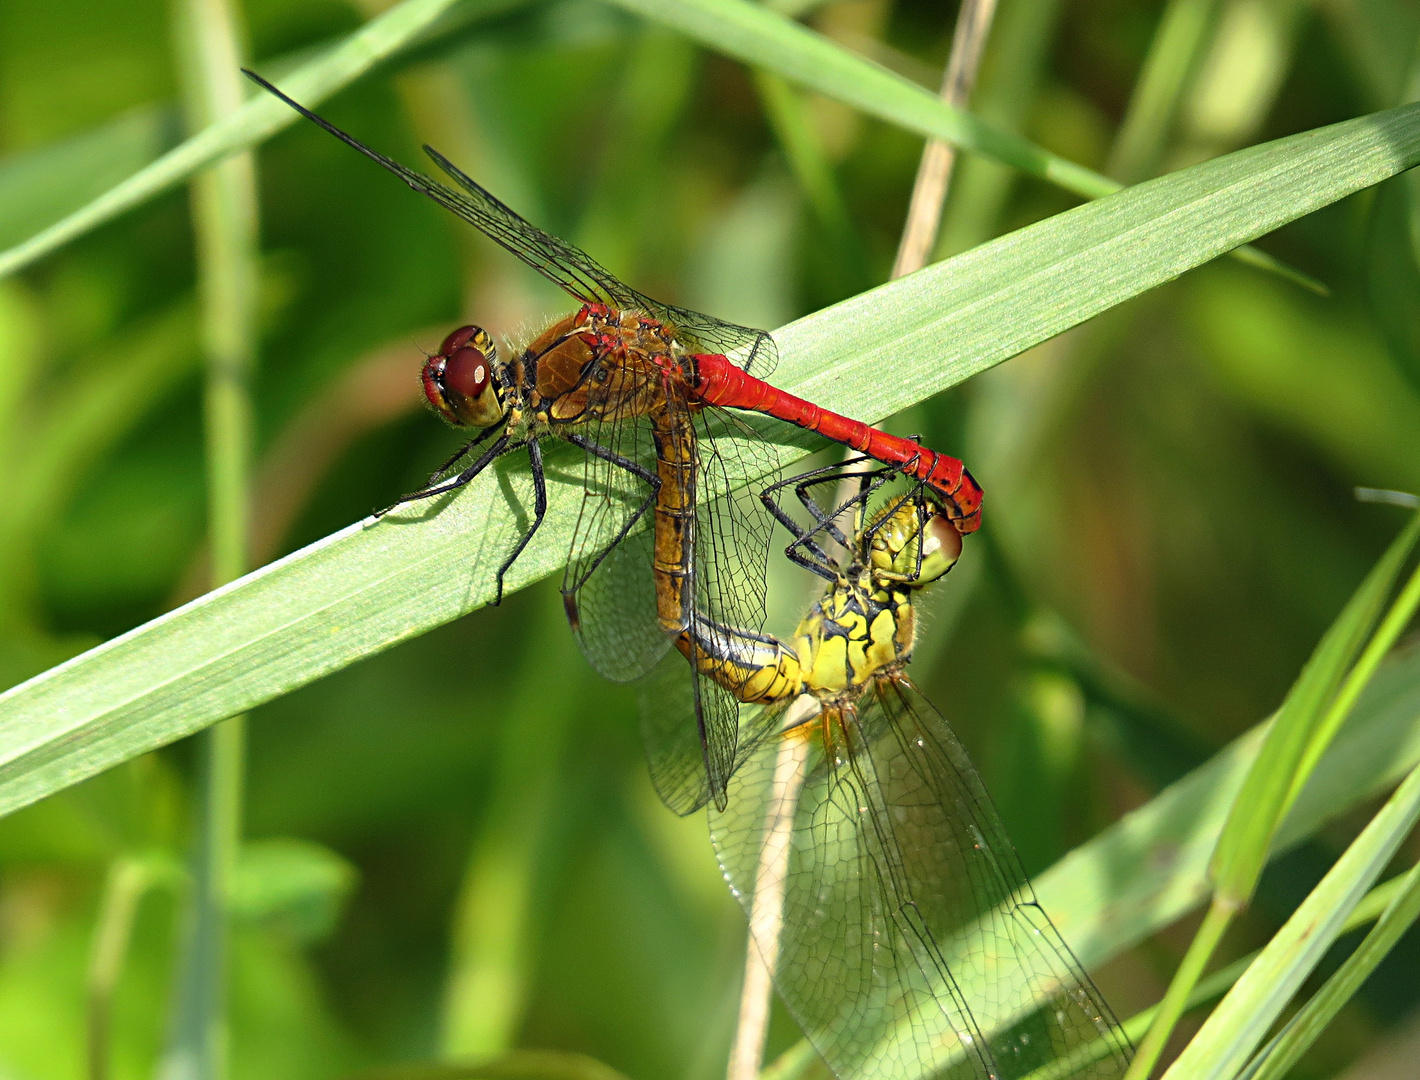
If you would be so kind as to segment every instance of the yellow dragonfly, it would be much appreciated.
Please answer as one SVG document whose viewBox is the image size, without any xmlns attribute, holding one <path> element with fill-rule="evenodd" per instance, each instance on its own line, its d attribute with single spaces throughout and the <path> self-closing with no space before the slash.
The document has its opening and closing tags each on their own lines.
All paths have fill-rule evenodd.
<svg viewBox="0 0 1420 1080">
<path fill-rule="evenodd" d="M 916 593 L 949 572 L 961 550 L 961 535 L 914 484 L 903 492 L 900 474 L 887 468 L 856 476 L 857 495 L 835 511 L 820 506 L 814 491 L 852 474 L 858 462 L 792 478 L 767 492 L 772 510 L 797 535 L 788 554 L 824 578 L 826 587 L 788 642 L 696 617 L 677 643 L 704 676 L 744 704 L 740 760 L 730 783 L 727 808 L 710 813 L 712 838 L 726 879 L 751 918 L 751 930 L 785 1003 L 825 1061 L 842 1080 L 866 1077 L 1016 1080 L 1034 1075 L 1069 1075 L 1111 1080 L 1124 1073 L 1133 1050 L 1110 1009 L 1038 903 L 982 781 L 949 726 L 906 674 L 916 631 Z M 773 499 L 791 483 L 815 523 L 801 527 Z M 1058 1071 L 1071 1058 L 1079 1061 L 1079 1071 Z M 837 523 L 851 513 L 851 530 Z"/>
</svg>

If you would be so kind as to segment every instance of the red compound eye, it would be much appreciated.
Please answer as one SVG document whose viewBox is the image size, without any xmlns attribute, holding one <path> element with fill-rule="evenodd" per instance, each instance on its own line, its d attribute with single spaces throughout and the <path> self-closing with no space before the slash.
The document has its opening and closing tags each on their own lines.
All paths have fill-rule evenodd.
<svg viewBox="0 0 1420 1080">
<path fill-rule="evenodd" d="M 479 327 L 472 325 L 468 325 L 459 328 L 450 333 L 441 346 L 438 355 L 450 356 L 465 345 L 479 333 Z"/>
<path fill-rule="evenodd" d="M 490 376 L 487 358 L 480 350 L 470 347 L 463 347 L 447 354 L 443 381 L 445 389 L 466 398 L 476 399 L 488 388 Z M 459 331 L 450 337 L 450 342 L 458 337 Z"/>
</svg>

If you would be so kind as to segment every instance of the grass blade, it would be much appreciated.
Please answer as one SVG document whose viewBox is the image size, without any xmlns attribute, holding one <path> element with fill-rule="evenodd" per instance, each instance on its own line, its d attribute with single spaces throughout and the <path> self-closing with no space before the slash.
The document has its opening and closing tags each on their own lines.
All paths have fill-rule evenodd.
<svg viewBox="0 0 1420 1080">
<path fill-rule="evenodd" d="M 1235 1076 L 1305 978 L 1339 934 L 1347 917 L 1387 864 L 1420 815 L 1420 768 L 1413 769 L 1390 799 L 1272 939 L 1165 1074 L 1165 1080 L 1201 1079 L 1222 1080 Z"/>
<path fill-rule="evenodd" d="M 248 569 L 249 494 L 253 428 L 250 380 L 256 357 L 256 308 L 259 283 L 257 184 L 253 153 L 232 155 L 194 178 L 191 195 L 207 378 L 204 397 L 209 526 L 214 586 L 234 580 Z M 228 1075 L 227 952 L 232 890 L 241 840 L 245 761 L 245 716 L 233 716 L 201 734 L 196 802 L 197 828 L 185 934 L 179 959 L 173 1026 L 161 1069 L 164 1080 L 223 1080 Z M 235 15 L 226 0 L 185 0 L 175 8 L 176 49 L 187 114 L 195 128 L 218 123 L 241 112 L 244 87 L 239 71 L 242 62 Z"/>
<path fill-rule="evenodd" d="M 711 49 L 769 71 L 907 129 L 992 158 L 1086 198 L 1096 198 L 1120 190 L 1121 184 L 1050 152 L 1013 133 L 949 105 L 927 89 L 843 47 L 770 8 L 743 0 L 614 0 L 620 6 L 678 30 Z"/>
<path fill-rule="evenodd" d="M 742 0 L 612 0 L 621 6 L 674 28 L 711 49 L 787 79 L 914 132 L 992 158 L 1089 200 L 1120 191 L 1122 183 L 1047 151 L 1016 134 L 952 106 L 919 85 L 840 46 L 769 7 Z M 1325 286 L 1261 251 L 1246 246 L 1234 254 L 1249 265 L 1274 272 L 1314 292 L 1326 293 Z"/>
<path fill-rule="evenodd" d="M 1420 915 L 1420 867 L 1415 867 L 1393 884 L 1399 886 L 1379 920 L 1357 948 L 1267 1047 L 1257 1068 L 1248 1074 L 1250 1080 L 1280 1080 L 1316 1039 Z"/>
<path fill-rule="evenodd" d="M 194 174 L 232 152 L 256 145 L 300 119 L 288 108 L 265 94 L 253 98 L 234 114 L 211 125 L 67 217 L 0 254 L 0 279 L 28 265 L 94 228 L 191 178 Z M 349 84 L 429 28 L 460 0 L 407 0 L 374 19 L 314 61 L 283 78 L 283 86 L 304 103 L 314 105 Z"/>
<path fill-rule="evenodd" d="M 1313 745 L 1318 735 L 1326 736 L 1330 733 L 1320 730 L 1329 714 L 1328 706 L 1378 620 L 1381 608 L 1402 566 L 1420 536 L 1420 515 L 1416 515 L 1384 554 L 1325 635 L 1282 704 L 1262 752 L 1247 779 L 1220 838 L 1213 866 L 1221 900 L 1235 909 L 1249 902 L 1262 869 L 1272 835 L 1307 775 L 1302 763 L 1309 758 L 1313 766 L 1320 750 Z"/>
</svg>

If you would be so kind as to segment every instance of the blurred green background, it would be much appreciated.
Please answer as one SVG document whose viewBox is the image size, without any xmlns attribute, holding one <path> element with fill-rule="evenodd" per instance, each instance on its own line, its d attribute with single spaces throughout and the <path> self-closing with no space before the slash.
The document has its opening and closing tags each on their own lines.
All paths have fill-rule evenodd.
<svg viewBox="0 0 1420 1080">
<path fill-rule="evenodd" d="M 1274 708 L 1312 646 L 1396 528 L 1395 511 L 1355 503 L 1353 484 L 1420 490 L 1420 186 L 1404 175 L 1267 237 L 1260 246 L 1329 286 L 1329 298 L 1224 260 L 1111 312 L 890 423 L 966 460 L 988 493 L 988 527 L 927 607 L 914 674 L 973 752 L 1032 873 L 1154 793 Z M 679 820 L 659 806 L 640 761 L 633 690 L 597 680 L 571 643 L 550 581 L 256 711 L 231 971 L 233 1077 L 330 1078 L 375 1065 L 530 1047 L 585 1052 L 643 1080 L 720 1076 L 732 1028 L 745 935 L 741 915 L 719 878 L 700 817 Z M 767 108 L 766 87 L 740 66 L 594 0 L 485 4 L 418 53 L 328 103 L 330 119 L 407 164 L 430 141 L 532 220 L 576 242 L 646 293 L 771 328 L 887 278 L 921 149 L 920 139 L 796 90 Z M 0 686 L 8 686 L 196 595 L 207 578 L 200 363 L 189 203 L 181 191 L 155 201 L 0 285 Z M 416 487 L 458 441 L 418 404 L 421 355 L 464 317 L 506 333 L 567 306 L 528 270 L 322 133 L 303 124 L 261 148 L 262 316 L 254 548 L 263 562 L 317 539 Z M 1166 15 L 1157 0 L 1002 0 L 973 108 L 1064 156 L 1132 182 L 1233 149 L 1415 98 L 1420 8 L 1403 0 L 1174 0 L 1199 30 L 1162 105 L 1140 102 L 1139 75 Z M 0 821 L 0 1078 L 85 1076 L 85 1004 L 100 897 L 131 889 L 139 914 L 113 1002 L 112 1076 L 151 1076 L 169 1023 L 182 864 L 191 834 L 192 751 L 178 744 Z M 7 0 L 0 8 L 0 246 L 15 244 L 181 139 L 171 14 L 162 0 Z M 956 8 L 916 0 L 841 0 L 801 13 L 831 39 L 936 89 Z M 1399 948 L 1295 1074 L 1323 1078 L 1415 1027 L 1420 941 Z M 1068 195 L 974 159 L 956 173 L 938 252 L 947 255 L 1073 205 Z M 250 53 L 268 72 L 362 23 L 378 1 L 253 0 L 244 7 Z M 1326 835 L 1273 868 L 1234 948 L 1261 942 L 1335 852 Z M 1121 1015 L 1155 1000 L 1187 937 L 1167 932 L 1099 973 Z M 787 630 L 810 586 L 776 563 L 780 629 Z M 807 132 L 807 159 L 780 146 L 787 121 Z M 778 1016 L 770 1052 L 798 1037 Z"/>
</svg>

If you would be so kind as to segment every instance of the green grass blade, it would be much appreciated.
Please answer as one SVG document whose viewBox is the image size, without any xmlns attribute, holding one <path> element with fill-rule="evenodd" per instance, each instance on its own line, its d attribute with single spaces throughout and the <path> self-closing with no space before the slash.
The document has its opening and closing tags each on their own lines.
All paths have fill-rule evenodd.
<svg viewBox="0 0 1420 1080">
<path fill-rule="evenodd" d="M 256 309 L 259 280 L 257 179 L 253 152 L 234 154 L 194 177 L 191 187 L 191 207 L 196 248 L 202 334 L 206 366 L 204 414 L 209 531 L 214 585 L 233 581 L 248 569 L 249 497 L 253 428 L 250 382 L 256 359 Z M 232 893 L 241 841 L 246 748 L 245 717 L 239 714 L 207 730 L 199 738 L 192 887 L 186 899 L 186 930 L 179 955 L 173 1022 L 161 1069 L 166 1080 L 224 1080 L 228 1075 L 228 950 Z M 235 15 L 227 0 L 187 0 L 174 6 L 176 52 L 186 114 L 194 128 L 217 123 L 240 112 L 243 101 L 242 58 Z"/>
<path fill-rule="evenodd" d="M 711 49 L 767 71 L 917 133 L 986 156 L 1090 200 L 1121 190 L 1120 182 L 1054 154 L 1012 132 L 943 102 L 939 96 L 878 64 L 852 52 L 768 7 L 743 0 L 612 0 L 618 5 L 674 28 Z M 1325 286 L 1261 251 L 1247 247 L 1235 255 L 1247 264 L 1277 273 L 1314 292 L 1326 294 Z"/>
<path fill-rule="evenodd" d="M 1124 183 L 1135 183 L 1155 173 L 1179 108 L 1212 33 L 1220 0 L 1172 0 L 1166 5 L 1139 78 L 1136 83 L 1106 171 Z"/>
<path fill-rule="evenodd" d="M 1370 635 L 1386 597 L 1420 535 L 1420 515 L 1415 515 L 1372 570 L 1323 638 L 1281 706 L 1262 751 L 1239 796 L 1221 836 L 1213 865 L 1220 899 L 1235 909 L 1248 903 L 1263 868 L 1271 838 L 1299 785 L 1305 781 L 1304 759 L 1315 761 L 1316 753 L 1312 746 L 1329 714 L 1328 706 Z"/>
<path fill-rule="evenodd" d="M 179 142 L 180 134 L 175 109 L 151 106 L 129 111 L 73 137 L 0 160 L 0 246 L 15 245 L 47 225 L 76 210 L 136 172 Z"/>
<path fill-rule="evenodd" d="M 380 522 L 361 522 L 0 695 L 0 812 L 12 810 L 114 764 L 249 708 L 473 610 L 492 596 L 493 571 L 532 504 L 526 472 L 508 459 L 447 502 L 413 507 Z M 791 324 L 777 334 L 782 357 L 777 380 L 787 389 L 869 421 L 892 414 L 1294 218 L 1386 178 L 1420 160 L 1420 106 L 1405 106 L 1228 155 L 1054 217 Z M 560 568 L 581 492 L 572 452 L 550 453 L 549 520 L 507 582 L 513 589 Z"/>
<path fill-rule="evenodd" d="M 0 278 L 10 275 L 94 228 L 189 179 L 192 175 L 233 151 L 254 146 L 300 119 L 293 111 L 268 95 L 259 94 L 233 115 L 210 126 L 68 216 L 0 255 Z M 283 78 L 283 88 L 304 103 L 314 106 L 420 36 L 460 0 L 407 0 L 374 19 L 314 61 Z M 485 0 L 496 6 L 501 0 Z"/>
<path fill-rule="evenodd" d="M 614 0 L 618 5 L 676 29 L 709 48 L 764 69 L 908 129 L 988 156 L 1089 199 L 1119 190 L 1120 184 L 942 101 L 936 94 L 872 61 L 858 55 L 768 7 L 741 0 Z"/>
<path fill-rule="evenodd" d="M 1220 830 L 1246 774 L 1257 758 L 1267 727 L 1261 723 L 1194 771 L 1064 858 L 1036 879 L 1038 898 L 1086 968 L 1094 968 L 1209 901 L 1212 891 L 1207 867 Z M 1272 855 L 1288 850 L 1342 810 L 1389 789 L 1420 761 L 1420 652 L 1413 649 L 1386 661 L 1276 834 Z"/>
<path fill-rule="evenodd" d="M 1345 920 L 1387 864 L 1420 815 L 1420 768 L 1413 769 L 1393 795 L 1263 950 L 1165 1074 L 1165 1080 L 1226 1080 L 1236 1075 L 1301 984 L 1339 934 Z"/>
<path fill-rule="evenodd" d="M 1372 889 L 1352 911 L 1343 924 L 1341 933 L 1347 933 L 1375 921 L 1394 905 L 1401 890 L 1411 886 L 1413 874 L 1404 874 L 1396 877 Z M 1033 1072 L 1026 1080 L 1068 1080 L 1079 1073 L 1089 1064 L 1107 1058 L 1116 1051 L 1112 1040 L 1098 1039 Z M 1199 981 L 1187 1000 L 1185 1012 L 1210 1003 L 1222 997 L 1238 980 L 1261 951 L 1256 950 L 1233 961 Z M 1122 1021 L 1120 1026 L 1131 1042 L 1137 1044 L 1152 1023 L 1159 1008 L 1155 1004 Z M 1260 1080 L 1250 1076 L 1247 1080 Z"/>
<path fill-rule="evenodd" d="M 1280 1080 L 1310 1046 L 1420 915 L 1420 867 L 1414 867 L 1397 883 L 1400 887 L 1375 926 L 1342 965 L 1269 1044 L 1257 1068 L 1249 1074 L 1249 1080 Z"/>
</svg>

